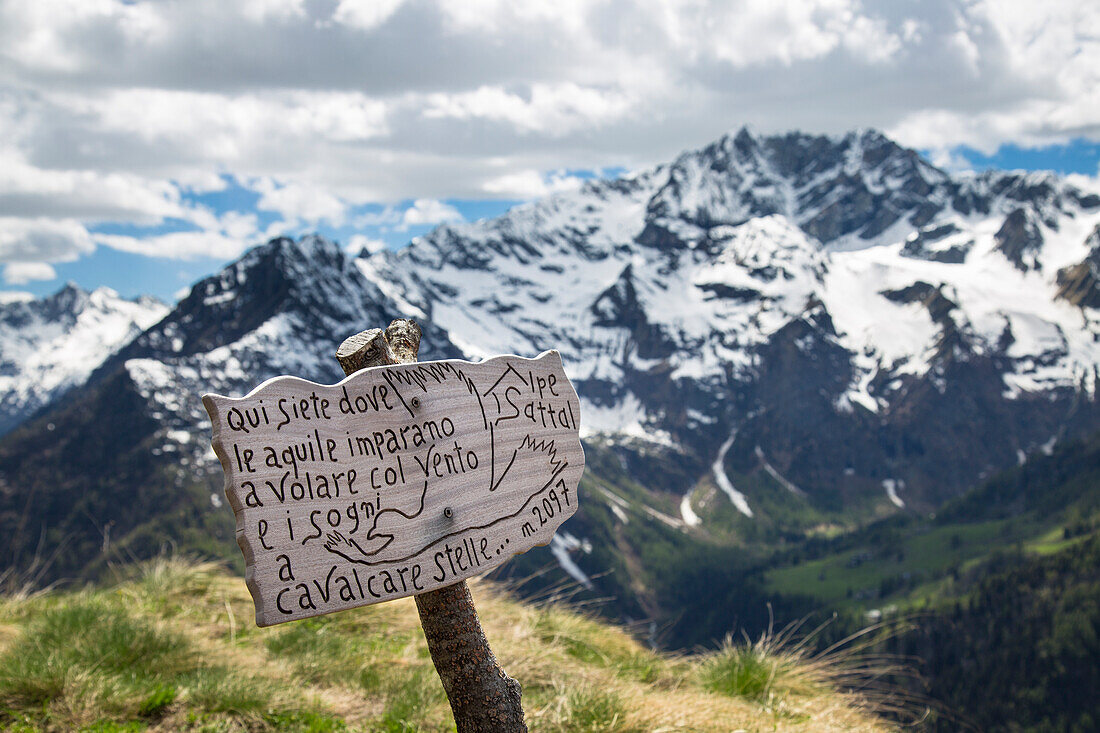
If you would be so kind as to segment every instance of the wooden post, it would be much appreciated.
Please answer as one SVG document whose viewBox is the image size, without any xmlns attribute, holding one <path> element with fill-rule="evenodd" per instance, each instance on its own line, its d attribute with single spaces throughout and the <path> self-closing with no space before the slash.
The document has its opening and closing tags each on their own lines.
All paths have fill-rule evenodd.
<svg viewBox="0 0 1100 733">
<path fill-rule="evenodd" d="M 458 733 L 527 733 L 521 702 L 521 686 L 515 679 L 508 677 L 496 659 L 483 632 L 466 581 L 414 596 L 433 662 L 448 697 Z M 347 375 L 368 367 L 417 362 L 421 333 L 420 327 L 411 319 L 396 319 L 385 330 L 371 329 L 350 337 L 337 349 L 336 358 Z"/>
</svg>

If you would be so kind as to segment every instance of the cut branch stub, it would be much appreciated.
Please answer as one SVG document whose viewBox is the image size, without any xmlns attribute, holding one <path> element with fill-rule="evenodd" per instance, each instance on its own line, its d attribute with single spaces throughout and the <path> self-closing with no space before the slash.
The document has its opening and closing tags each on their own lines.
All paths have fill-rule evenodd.
<svg viewBox="0 0 1100 733">
<path fill-rule="evenodd" d="M 397 363 L 407 363 L 417 361 L 419 347 L 422 335 L 422 330 L 416 322 L 410 319 L 394 319 L 387 328 L 385 332 L 385 339 L 392 351 Z"/>
<path fill-rule="evenodd" d="M 484 634 L 466 582 L 461 582 L 414 596 L 431 656 L 449 700 L 458 733 L 527 733 L 521 701 L 521 687 L 518 681 L 509 677 L 497 661 Z M 422 331 L 412 319 L 396 319 L 383 332 L 380 328 L 367 330 L 346 339 L 337 350 L 336 358 L 347 375 L 368 367 L 416 362 Z"/>
<path fill-rule="evenodd" d="M 347 376 L 364 368 L 400 363 L 416 360 L 415 350 L 412 358 L 401 362 L 396 359 L 382 329 L 370 329 L 354 335 L 348 338 L 341 344 L 336 353 L 336 358 Z"/>
</svg>

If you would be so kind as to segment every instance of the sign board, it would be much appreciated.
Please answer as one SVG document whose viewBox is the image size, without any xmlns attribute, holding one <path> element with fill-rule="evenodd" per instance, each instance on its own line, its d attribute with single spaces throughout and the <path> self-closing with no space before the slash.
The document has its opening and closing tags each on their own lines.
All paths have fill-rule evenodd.
<svg viewBox="0 0 1100 733">
<path fill-rule="evenodd" d="M 576 511 L 584 457 L 579 438 L 579 400 L 564 372 L 559 352 L 548 350 L 535 359 L 504 355 L 479 363 L 451 360 L 365 368 L 330 387 L 286 375 L 268 380 L 241 399 L 205 394 L 202 399 L 212 422 L 213 446 L 225 473 L 225 492 L 237 518 L 237 539 L 246 559 L 246 582 L 256 604 L 257 625 L 264 626 L 421 593 L 486 572 L 515 554 L 549 542 L 557 527 Z"/>
</svg>

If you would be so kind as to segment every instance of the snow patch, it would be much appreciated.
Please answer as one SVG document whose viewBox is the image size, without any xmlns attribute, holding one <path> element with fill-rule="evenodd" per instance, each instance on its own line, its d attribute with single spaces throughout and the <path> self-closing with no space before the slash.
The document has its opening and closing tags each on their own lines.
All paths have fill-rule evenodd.
<svg viewBox="0 0 1100 733">
<path fill-rule="evenodd" d="M 883 479 L 882 484 L 890 501 L 896 506 L 900 508 L 904 508 L 905 504 L 898 494 L 898 488 L 904 488 L 904 481 L 892 479 Z"/>
<path fill-rule="evenodd" d="M 657 430 L 647 426 L 649 420 L 642 404 L 634 394 L 628 393 L 611 405 L 597 405 L 581 397 L 581 422 L 580 433 L 582 440 L 601 435 L 631 437 L 672 448 L 678 447 L 666 431 Z"/>
<path fill-rule="evenodd" d="M 754 452 L 756 456 L 761 463 L 766 472 L 778 483 L 793 494 L 804 497 L 806 496 L 805 492 L 791 482 L 783 476 L 768 462 L 764 453 L 761 447 L 757 445 Z"/>
<path fill-rule="evenodd" d="M 590 579 L 574 561 L 570 555 L 570 551 L 584 547 L 574 536 L 563 532 L 552 537 L 550 545 L 550 551 L 563 569 L 575 580 L 587 589 L 591 590 L 593 585 Z M 590 544 L 586 553 L 591 551 Z"/>
<path fill-rule="evenodd" d="M 674 518 L 648 506 L 641 506 L 644 512 L 653 518 L 674 529 L 682 529 L 683 524 L 681 521 Z"/>
<path fill-rule="evenodd" d="M 725 492 L 736 509 L 749 518 L 754 516 L 745 496 L 734 487 L 724 470 L 724 464 L 725 456 L 735 440 L 737 433 L 736 429 L 720 448 L 717 459 L 712 465 L 712 472 L 719 487 Z"/>
<path fill-rule="evenodd" d="M 168 430 L 166 433 L 166 438 L 173 442 L 185 445 L 191 442 L 192 436 L 190 432 L 186 430 Z"/>
<path fill-rule="evenodd" d="M 691 500 L 692 490 L 689 490 L 682 498 L 680 505 L 680 512 L 683 522 L 690 527 L 700 526 L 702 522 L 699 516 L 696 514 L 691 506 Z"/>
</svg>

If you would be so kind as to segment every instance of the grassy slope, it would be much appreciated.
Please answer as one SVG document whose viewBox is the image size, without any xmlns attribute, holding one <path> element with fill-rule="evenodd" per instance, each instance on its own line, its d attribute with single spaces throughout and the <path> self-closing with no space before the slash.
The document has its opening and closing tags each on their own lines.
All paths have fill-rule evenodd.
<svg viewBox="0 0 1100 733">
<path fill-rule="evenodd" d="M 241 580 L 214 567 L 160 561 L 145 567 L 134 579 L 109 588 L 0 599 L 0 728 L 7 730 L 381 731 L 453 730 L 446 699 L 430 662 L 412 602 L 408 599 L 261 630 L 252 624 L 252 605 Z M 480 582 L 473 591 L 488 635 L 504 667 L 523 684 L 525 708 L 532 731 L 885 730 L 890 727 L 870 714 L 860 697 L 836 693 L 827 682 L 828 672 L 772 648 L 736 646 L 702 657 L 670 657 L 649 652 L 621 630 L 556 606 L 521 605 Z"/>
<path fill-rule="evenodd" d="M 975 578 L 998 566 L 1006 553 L 1039 556 L 1065 551 L 1100 531 L 1100 435 L 1063 445 L 1050 456 L 1034 456 L 1023 466 L 1007 471 L 943 507 L 934 517 L 893 517 L 834 541 L 814 558 L 796 557 L 766 574 L 768 588 L 777 593 L 806 595 L 829 607 L 852 606 L 865 609 L 891 604 L 904 608 L 935 606 L 967 593 Z"/>
</svg>

